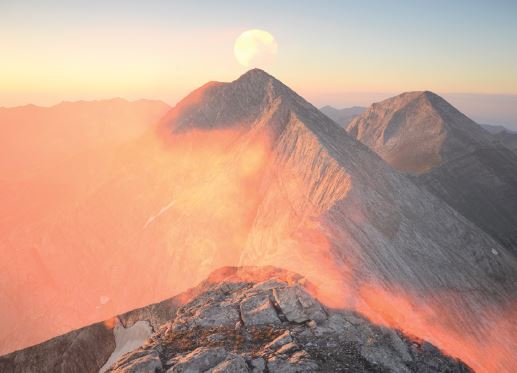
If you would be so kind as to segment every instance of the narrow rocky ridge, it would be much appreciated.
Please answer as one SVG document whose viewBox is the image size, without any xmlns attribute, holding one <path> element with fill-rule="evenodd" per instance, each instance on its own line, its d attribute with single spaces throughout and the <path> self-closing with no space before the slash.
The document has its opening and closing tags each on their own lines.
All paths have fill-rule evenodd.
<svg viewBox="0 0 517 373">
<path fill-rule="evenodd" d="M 302 276 L 274 268 L 243 267 L 239 268 L 224 268 L 211 275 L 221 279 L 217 282 L 208 282 L 201 286 L 204 290 L 178 310 L 174 318 L 160 327 L 158 331 L 141 347 L 125 355 L 114 364 L 109 371 L 114 372 L 254 372 L 341 372 L 350 371 L 373 372 L 467 372 L 471 370 L 458 360 L 445 356 L 433 346 L 426 342 L 410 339 L 394 330 L 373 325 L 365 319 L 352 312 L 327 309 L 308 293 L 311 286 Z"/>
</svg>

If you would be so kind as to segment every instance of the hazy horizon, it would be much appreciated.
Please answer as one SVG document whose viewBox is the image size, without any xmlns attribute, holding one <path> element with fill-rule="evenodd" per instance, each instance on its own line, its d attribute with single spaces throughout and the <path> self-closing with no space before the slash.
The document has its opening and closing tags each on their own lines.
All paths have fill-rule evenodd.
<svg viewBox="0 0 517 373">
<path fill-rule="evenodd" d="M 5 0 L 0 3 L 0 39 L 3 53 L 0 59 L 0 106 L 15 106 L 25 104 L 50 105 L 63 101 L 89 100 L 117 97 L 159 99 L 172 105 L 194 89 L 209 81 L 231 81 L 247 70 L 234 56 L 234 42 L 243 31 L 258 28 L 269 31 L 274 39 L 274 54 L 265 69 L 318 107 L 329 104 L 335 106 L 364 105 L 406 91 L 430 90 L 444 96 L 477 121 L 517 128 L 517 50 L 508 47 L 517 44 L 517 33 L 512 16 L 517 13 L 517 3 L 503 0 L 487 3 L 464 1 L 423 3 L 404 2 L 367 4 L 337 1 L 321 3 L 304 1 L 295 6 L 286 1 L 267 1 L 255 4 L 240 3 L 234 1 L 191 3 L 158 1 L 149 3 L 83 1 L 67 2 L 58 0 L 24 1 Z"/>
<path fill-rule="evenodd" d="M 434 92 L 443 97 L 459 110 L 479 124 L 501 125 L 511 130 L 517 130 L 517 95 L 480 94 L 470 93 L 448 93 Z M 315 106 L 319 108 L 327 105 L 339 109 L 360 106 L 367 107 L 376 102 L 398 95 L 403 92 L 331 92 L 315 94 L 298 92 Z M 7 105 L 0 101 L 0 108 L 11 108 L 32 105 L 43 107 L 50 107 L 65 102 L 76 102 L 85 101 L 108 100 L 120 98 L 128 101 L 149 100 L 160 100 L 173 108 L 180 100 L 197 87 L 192 87 L 191 91 L 186 92 L 183 97 L 179 97 L 176 101 L 169 100 L 165 97 L 125 97 L 121 96 L 105 97 L 77 97 L 69 99 L 65 98 L 57 101 L 45 101 L 25 102 L 21 100 L 11 105 Z"/>
</svg>

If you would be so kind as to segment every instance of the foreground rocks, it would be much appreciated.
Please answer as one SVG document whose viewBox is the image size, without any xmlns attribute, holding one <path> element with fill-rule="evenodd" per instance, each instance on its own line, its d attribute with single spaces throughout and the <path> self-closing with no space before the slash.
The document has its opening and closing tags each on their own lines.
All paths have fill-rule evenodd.
<svg viewBox="0 0 517 373">
<path fill-rule="evenodd" d="M 166 372 L 170 373 L 189 372 L 337 372 L 342 371 L 361 372 L 470 372 L 469 368 L 458 360 L 446 356 L 428 342 L 410 340 L 398 331 L 374 325 L 353 312 L 342 312 L 326 309 L 309 292 L 310 286 L 303 277 L 284 271 L 271 268 L 223 268 L 192 292 L 193 298 L 178 310 L 174 318 L 161 326 L 143 346 L 121 357 L 108 371 L 120 373 L 139 372 Z"/>
</svg>

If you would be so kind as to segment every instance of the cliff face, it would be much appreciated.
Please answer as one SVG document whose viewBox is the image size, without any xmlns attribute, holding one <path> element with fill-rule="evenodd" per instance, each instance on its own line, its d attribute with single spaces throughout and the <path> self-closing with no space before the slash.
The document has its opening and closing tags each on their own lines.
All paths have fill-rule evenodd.
<svg viewBox="0 0 517 373">
<path fill-rule="evenodd" d="M 516 254 L 517 246 L 517 158 L 511 151 L 511 144 L 502 145 L 497 135 L 490 134 L 438 96 L 429 92 L 413 92 L 404 94 L 373 105 L 367 112 L 353 120 L 347 127 L 348 133 L 367 145 L 397 170 L 410 174 L 417 183 L 441 198 Z"/>
</svg>

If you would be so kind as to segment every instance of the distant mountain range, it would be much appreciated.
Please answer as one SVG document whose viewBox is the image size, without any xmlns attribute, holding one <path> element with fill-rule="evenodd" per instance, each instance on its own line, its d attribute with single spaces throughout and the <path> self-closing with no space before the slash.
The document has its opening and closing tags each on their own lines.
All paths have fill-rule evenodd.
<svg viewBox="0 0 517 373">
<path fill-rule="evenodd" d="M 365 107 L 355 106 L 349 108 L 337 109 L 331 106 L 326 105 L 319 110 L 337 123 L 343 127 L 346 127 L 351 120 L 356 116 L 362 114 L 366 109 Z"/>
<path fill-rule="evenodd" d="M 517 132 L 509 130 L 505 126 L 499 125 L 481 124 L 482 127 L 489 132 L 493 134 L 497 134 L 502 132 L 513 133 L 517 133 Z"/>
<path fill-rule="evenodd" d="M 502 144 L 517 154 L 517 132 L 510 130 L 503 126 L 498 125 L 496 126 L 484 124 L 482 127 L 494 135 L 495 138 L 499 140 Z"/>
</svg>

